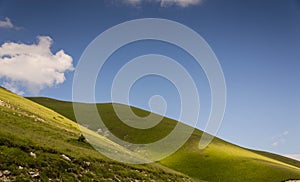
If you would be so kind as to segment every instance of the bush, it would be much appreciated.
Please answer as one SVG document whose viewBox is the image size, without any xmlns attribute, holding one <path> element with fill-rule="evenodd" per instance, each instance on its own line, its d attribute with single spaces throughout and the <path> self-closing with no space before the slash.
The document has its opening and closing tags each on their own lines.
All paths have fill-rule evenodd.
<svg viewBox="0 0 300 182">
<path fill-rule="evenodd" d="M 81 134 L 77 140 L 80 142 L 85 142 L 86 141 L 85 137 Z"/>
</svg>

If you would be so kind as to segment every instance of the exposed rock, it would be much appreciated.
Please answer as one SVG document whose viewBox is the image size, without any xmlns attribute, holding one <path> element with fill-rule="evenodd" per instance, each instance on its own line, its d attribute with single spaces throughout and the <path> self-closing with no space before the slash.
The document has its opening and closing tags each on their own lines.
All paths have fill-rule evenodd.
<svg viewBox="0 0 300 182">
<path fill-rule="evenodd" d="M 6 176 L 7 176 L 11 174 L 12 173 L 8 170 L 5 170 L 1 173 Z"/>
<path fill-rule="evenodd" d="M 90 166 L 91 163 L 87 161 L 84 161 L 84 163 L 86 166 Z"/>
<path fill-rule="evenodd" d="M 5 102 L 4 104 L 4 101 L 0 100 L 0 106 L 4 106 Z"/>
<path fill-rule="evenodd" d="M 1 182 L 11 182 L 13 180 L 11 180 L 7 177 L 6 176 L 2 176 L 0 179 Z"/>
<path fill-rule="evenodd" d="M 114 175 L 114 179 L 119 182 L 121 182 L 120 176 L 119 178 L 117 175 Z"/>
<path fill-rule="evenodd" d="M 30 152 L 30 156 L 34 157 L 35 158 L 36 158 L 36 154 L 32 152 Z"/>
<path fill-rule="evenodd" d="M 30 171 L 29 174 L 30 174 L 32 178 L 39 178 L 40 176 L 39 172 Z"/>
<path fill-rule="evenodd" d="M 18 169 L 22 170 L 24 168 L 22 166 L 18 166 Z"/>
<path fill-rule="evenodd" d="M 71 161 L 71 159 L 67 156 L 64 154 L 62 154 L 61 157 L 66 160 L 69 161 Z"/>
</svg>

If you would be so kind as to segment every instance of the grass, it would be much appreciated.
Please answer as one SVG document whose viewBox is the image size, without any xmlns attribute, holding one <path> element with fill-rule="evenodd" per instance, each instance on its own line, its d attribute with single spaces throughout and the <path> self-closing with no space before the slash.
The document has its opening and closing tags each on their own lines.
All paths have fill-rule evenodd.
<svg viewBox="0 0 300 182">
<path fill-rule="evenodd" d="M 47 181 L 51 180 L 58 181 L 117 181 L 121 179 L 125 181 L 143 180 L 148 181 L 152 180 L 161 181 L 165 181 L 169 179 L 179 181 L 189 181 L 190 179 L 184 175 L 157 164 L 141 165 L 131 165 L 117 162 L 107 158 L 99 153 L 82 138 L 78 125 L 66 117 L 54 111 L 22 97 L 16 95 L 4 89 L 0 88 L 0 173 L 8 169 L 11 174 L 0 176 L 0 181 Z M 85 128 L 81 128 L 84 132 L 95 137 L 103 148 L 118 150 L 122 154 L 131 155 L 128 151 L 94 132 Z M 63 158 L 63 154 L 69 157 L 70 161 Z M 36 157 L 31 156 L 30 152 L 36 153 Z M 39 174 L 33 178 L 32 174 Z"/>
<path fill-rule="evenodd" d="M 207 148 L 201 151 L 196 147 L 200 137 L 194 134 L 186 144 L 181 149 L 171 156 L 160 162 L 162 164 L 182 172 L 194 178 L 202 177 L 201 179 L 209 181 L 282 181 L 286 179 L 293 178 L 299 179 L 300 173 L 299 169 L 291 165 L 255 153 L 223 141 L 216 138 Z"/>
<path fill-rule="evenodd" d="M 203 131 L 195 130 L 192 135 L 183 147 L 170 156 L 158 162 L 158 163 L 192 177 L 194 180 L 213 181 L 283 181 L 289 179 L 300 179 L 300 162 L 284 157 L 278 155 L 265 152 L 249 150 L 229 143 L 220 139 L 215 138 L 209 146 L 203 150 L 198 150 L 198 143 Z M 147 143 L 152 142 L 164 137 L 173 129 L 177 122 L 168 118 L 164 118 L 162 122 L 151 129 L 141 130 L 134 129 L 124 124 L 115 114 L 111 104 L 97 104 L 98 110 L 105 124 L 110 131 L 112 133 L 121 139 L 134 143 Z M 73 111 L 72 103 L 46 98 L 29 98 L 29 99 L 54 110 L 73 121 L 76 121 Z M 147 116 L 149 112 L 132 107 L 133 111 L 140 116 Z M 89 116 L 89 109 L 90 105 L 86 104 L 87 108 L 85 112 L 87 117 Z M 92 123 L 88 123 L 91 129 L 97 129 L 97 126 L 92 126 Z"/>
</svg>

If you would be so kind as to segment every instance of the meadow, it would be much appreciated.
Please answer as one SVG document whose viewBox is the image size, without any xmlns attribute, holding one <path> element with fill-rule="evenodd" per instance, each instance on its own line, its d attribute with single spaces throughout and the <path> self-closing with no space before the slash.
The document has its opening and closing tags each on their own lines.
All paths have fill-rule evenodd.
<svg viewBox="0 0 300 182">
<path fill-rule="evenodd" d="M 209 146 L 202 150 L 198 149 L 198 143 L 203 132 L 195 128 L 193 133 L 186 143 L 177 151 L 173 154 L 157 163 L 187 175 L 195 180 L 212 181 L 284 181 L 288 179 L 300 179 L 300 162 L 295 160 L 267 152 L 251 150 L 234 145 L 216 137 Z M 124 140 L 134 143 L 150 143 L 166 136 L 176 125 L 177 121 L 165 117 L 158 125 L 150 129 L 140 130 L 129 127 L 120 120 L 113 110 L 112 104 L 108 103 L 103 104 L 97 104 L 97 107 L 103 121 L 112 134 Z M 71 102 L 60 101 L 48 98 L 28 98 L 59 113 L 73 121 L 76 121 Z M 147 116 L 150 112 L 133 107 L 131 107 L 134 113 L 140 116 Z M 85 112 L 87 117 L 90 116 L 88 108 Z M 86 107 L 92 107 L 86 103 Z"/>
</svg>

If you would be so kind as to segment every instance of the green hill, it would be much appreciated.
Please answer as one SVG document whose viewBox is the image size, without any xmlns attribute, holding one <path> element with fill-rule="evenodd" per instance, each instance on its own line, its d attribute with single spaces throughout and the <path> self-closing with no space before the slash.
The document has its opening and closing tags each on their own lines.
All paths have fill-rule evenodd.
<svg viewBox="0 0 300 182">
<path fill-rule="evenodd" d="M 300 162 L 274 154 L 246 149 L 229 143 L 216 137 L 209 146 L 203 150 L 199 150 L 197 146 L 203 131 L 195 130 L 185 145 L 172 155 L 158 162 L 158 163 L 182 173 L 186 174 L 196 180 L 213 181 L 271 181 L 283 181 L 289 179 L 300 179 Z M 138 130 L 129 127 L 120 121 L 114 112 L 111 104 L 97 104 L 98 110 L 105 124 L 111 133 L 122 139 L 135 143 L 145 143 L 155 141 L 167 135 L 173 129 L 177 122 L 168 118 L 164 118 L 162 122 L 153 128 L 144 130 Z M 72 107 L 72 103 L 46 98 L 28 98 L 31 100 L 52 109 L 57 112 L 75 122 L 75 119 Z M 140 116 L 147 116 L 149 112 L 132 107 L 133 111 Z M 89 116 L 88 109 L 86 111 L 87 118 Z M 88 103 L 86 107 L 90 107 Z"/>
<path fill-rule="evenodd" d="M 166 181 L 170 179 L 173 181 L 191 181 L 190 178 L 180 173 L 157 164 L 139 165 L 129 165 L 114 161 L 103 156 L 87 143 L 81 134 L 77 124 L 66 117 L 54 111 L 22 97 L 16 95 L 0 87 L 0 181 L 93 181 Z M 125 149 L 88 129 L 81 127 L 84 132 L 95 137 L 99 141 L 101 147 L 114 152 L 116 151 L 121 155 L 136 157 Z"/>
</svg>

